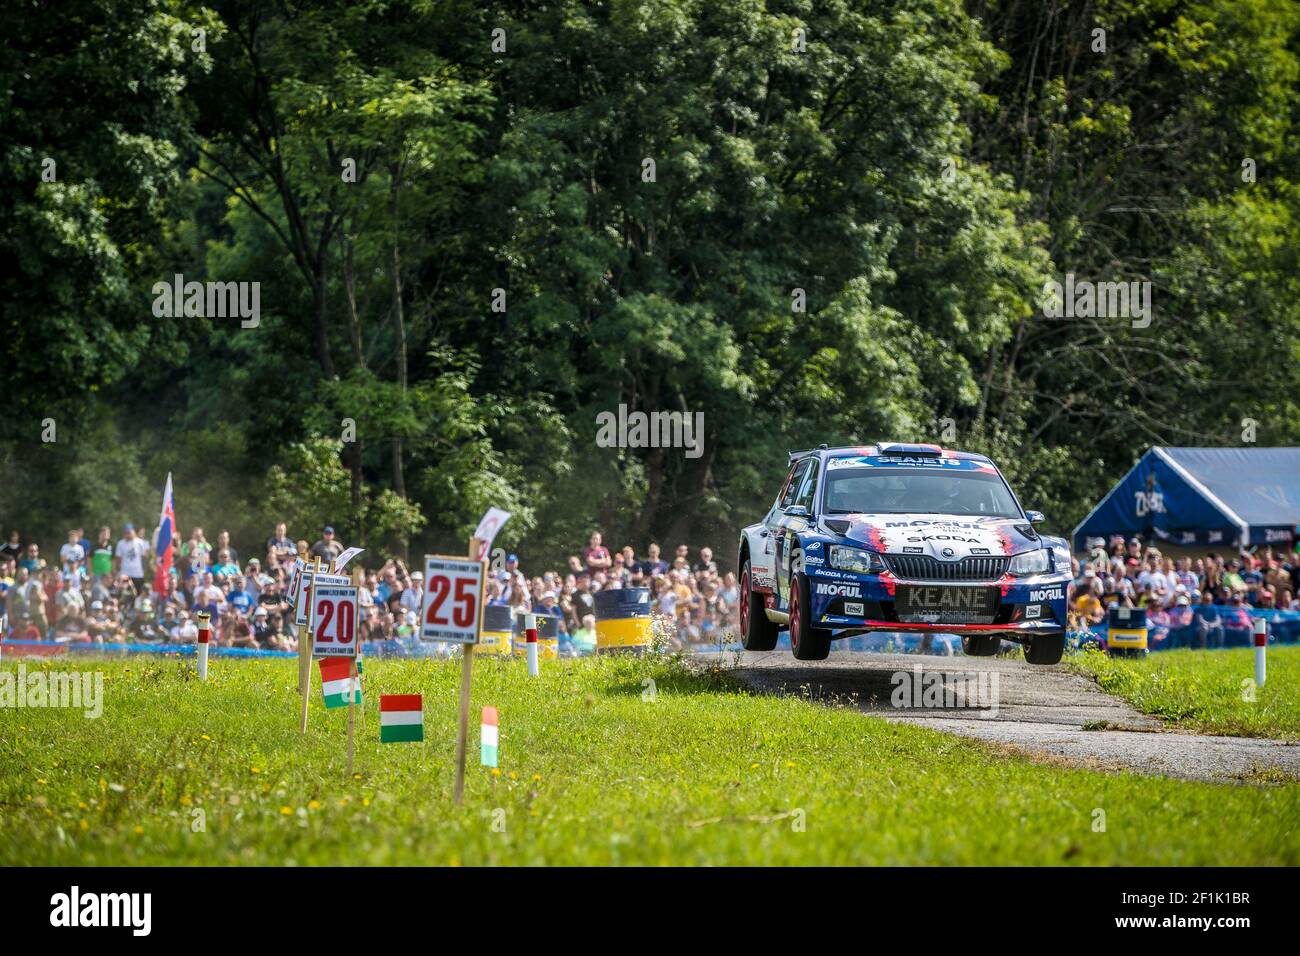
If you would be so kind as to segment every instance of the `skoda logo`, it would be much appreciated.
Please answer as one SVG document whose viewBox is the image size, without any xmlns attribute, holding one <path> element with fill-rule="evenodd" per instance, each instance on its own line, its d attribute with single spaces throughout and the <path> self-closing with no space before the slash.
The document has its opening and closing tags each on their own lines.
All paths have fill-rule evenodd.
<svg viewBox="0 0 1300 956">
<path fill-rule="evenodd" d="M 954 550 L 951 548 L 943 548 L 941 552 L 943 556 L 948 557 L 954 557 Z"/>
</svg>

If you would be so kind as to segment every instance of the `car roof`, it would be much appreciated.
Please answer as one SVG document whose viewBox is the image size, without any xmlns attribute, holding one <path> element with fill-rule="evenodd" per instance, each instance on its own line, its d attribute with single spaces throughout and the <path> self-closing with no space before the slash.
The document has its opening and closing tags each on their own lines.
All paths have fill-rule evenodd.
<svg viewBox="0 0 1300 956">
<path fill-rule="evenodd" d="M 986 462 L 992 464 L 991 459 L 982 454 L 946 449 L 937 444 L 890 442 L 880 442 L 872 445 L 836 446 L 832 447 L 824 445 L 817 448 L 792 451 L 788 455 L 790 464 L 809 456 L 816 456 L 821 460 L 831 457 L 849 455 L 870 457 L 879 456 L 920 456 Z"/>
</svg>

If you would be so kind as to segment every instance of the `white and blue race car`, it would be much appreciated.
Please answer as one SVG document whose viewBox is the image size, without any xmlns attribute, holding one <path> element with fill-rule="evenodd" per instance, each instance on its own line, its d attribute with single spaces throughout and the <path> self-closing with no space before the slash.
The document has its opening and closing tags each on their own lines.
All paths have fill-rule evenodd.
<svg viewBox="0 0 1300 956">
<path fill-rule="evenodd" d="M 1032 525 L 1045 519 L 1036 511 L 1025 512 L 998 469 L 986 456 L 943 449 L 936 445 L 895 443 L 791 452 L 787 479 L 765 519 L 744 529 L 740 541 L 740 626 L 743 647 L 757 651 L 773 650 L 782 627 L 788 628 L 793 655 L 800 660 L 824 660 L 834 639 L 872 631 L 953 633 L 960 635 L 967 655 L 995 655 L 1004 639 L 1022 644 L 1030 664 L 1056 664 L 1062 656 L 1065 638 L 1067 586 L 1072 577 L 1068 542 L 1040 535 Z"/>
</svg>

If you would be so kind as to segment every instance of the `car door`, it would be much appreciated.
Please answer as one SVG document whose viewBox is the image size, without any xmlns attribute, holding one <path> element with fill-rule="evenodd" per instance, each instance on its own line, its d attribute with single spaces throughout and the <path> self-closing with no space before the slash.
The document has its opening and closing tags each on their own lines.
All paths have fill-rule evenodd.
<svg viewBox="0 0 1300 956">
<path fill-rule="evenodd" d="M 784 607 L 788 601 L 792 566 L 791 559 L 797 545 L 797 535 L 807 529 L 811 521 L 813 499 L 818 473 L 818 463 L 816 458 L 807 458 L 799 463 L 783 498 L 774 534 L 776 553 L 776 580 L 778 599 Z M 788 514 L 787 508 L 802 506 L 807 509 L 808 517 Z"/>
</svg>

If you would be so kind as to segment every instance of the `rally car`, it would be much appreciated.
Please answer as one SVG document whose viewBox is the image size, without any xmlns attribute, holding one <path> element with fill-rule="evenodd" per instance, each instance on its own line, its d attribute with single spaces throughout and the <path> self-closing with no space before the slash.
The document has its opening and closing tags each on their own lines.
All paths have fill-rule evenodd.
<svg viewBox="0 0 1300 956">
<path fill-rule="evenodd" d="M 783 627 L 788 629 L 793 656 L 801 660 L 824 660 L 834 639 L 873 631 L 950 633 L 960 635 L 967 655 L 995 655 L 1004 639 L 1023 644 L 1029 664 L 1059 663 L 1065 643 L 1067 586 L 1071 578 L 1070 551 L 1065 539 L 1041 536 L 1033 525 L 1044 520 L 1042 513 L 1024 510 L 990 458 L 925 444 L 886 443 L 869 446 L 812 449 L 791 453 L 788 476 L 765 519 L 742 530 L 739 548 L 740 624 L 743 647 L 757 651 L 773 650 Z"/>
</svg>

